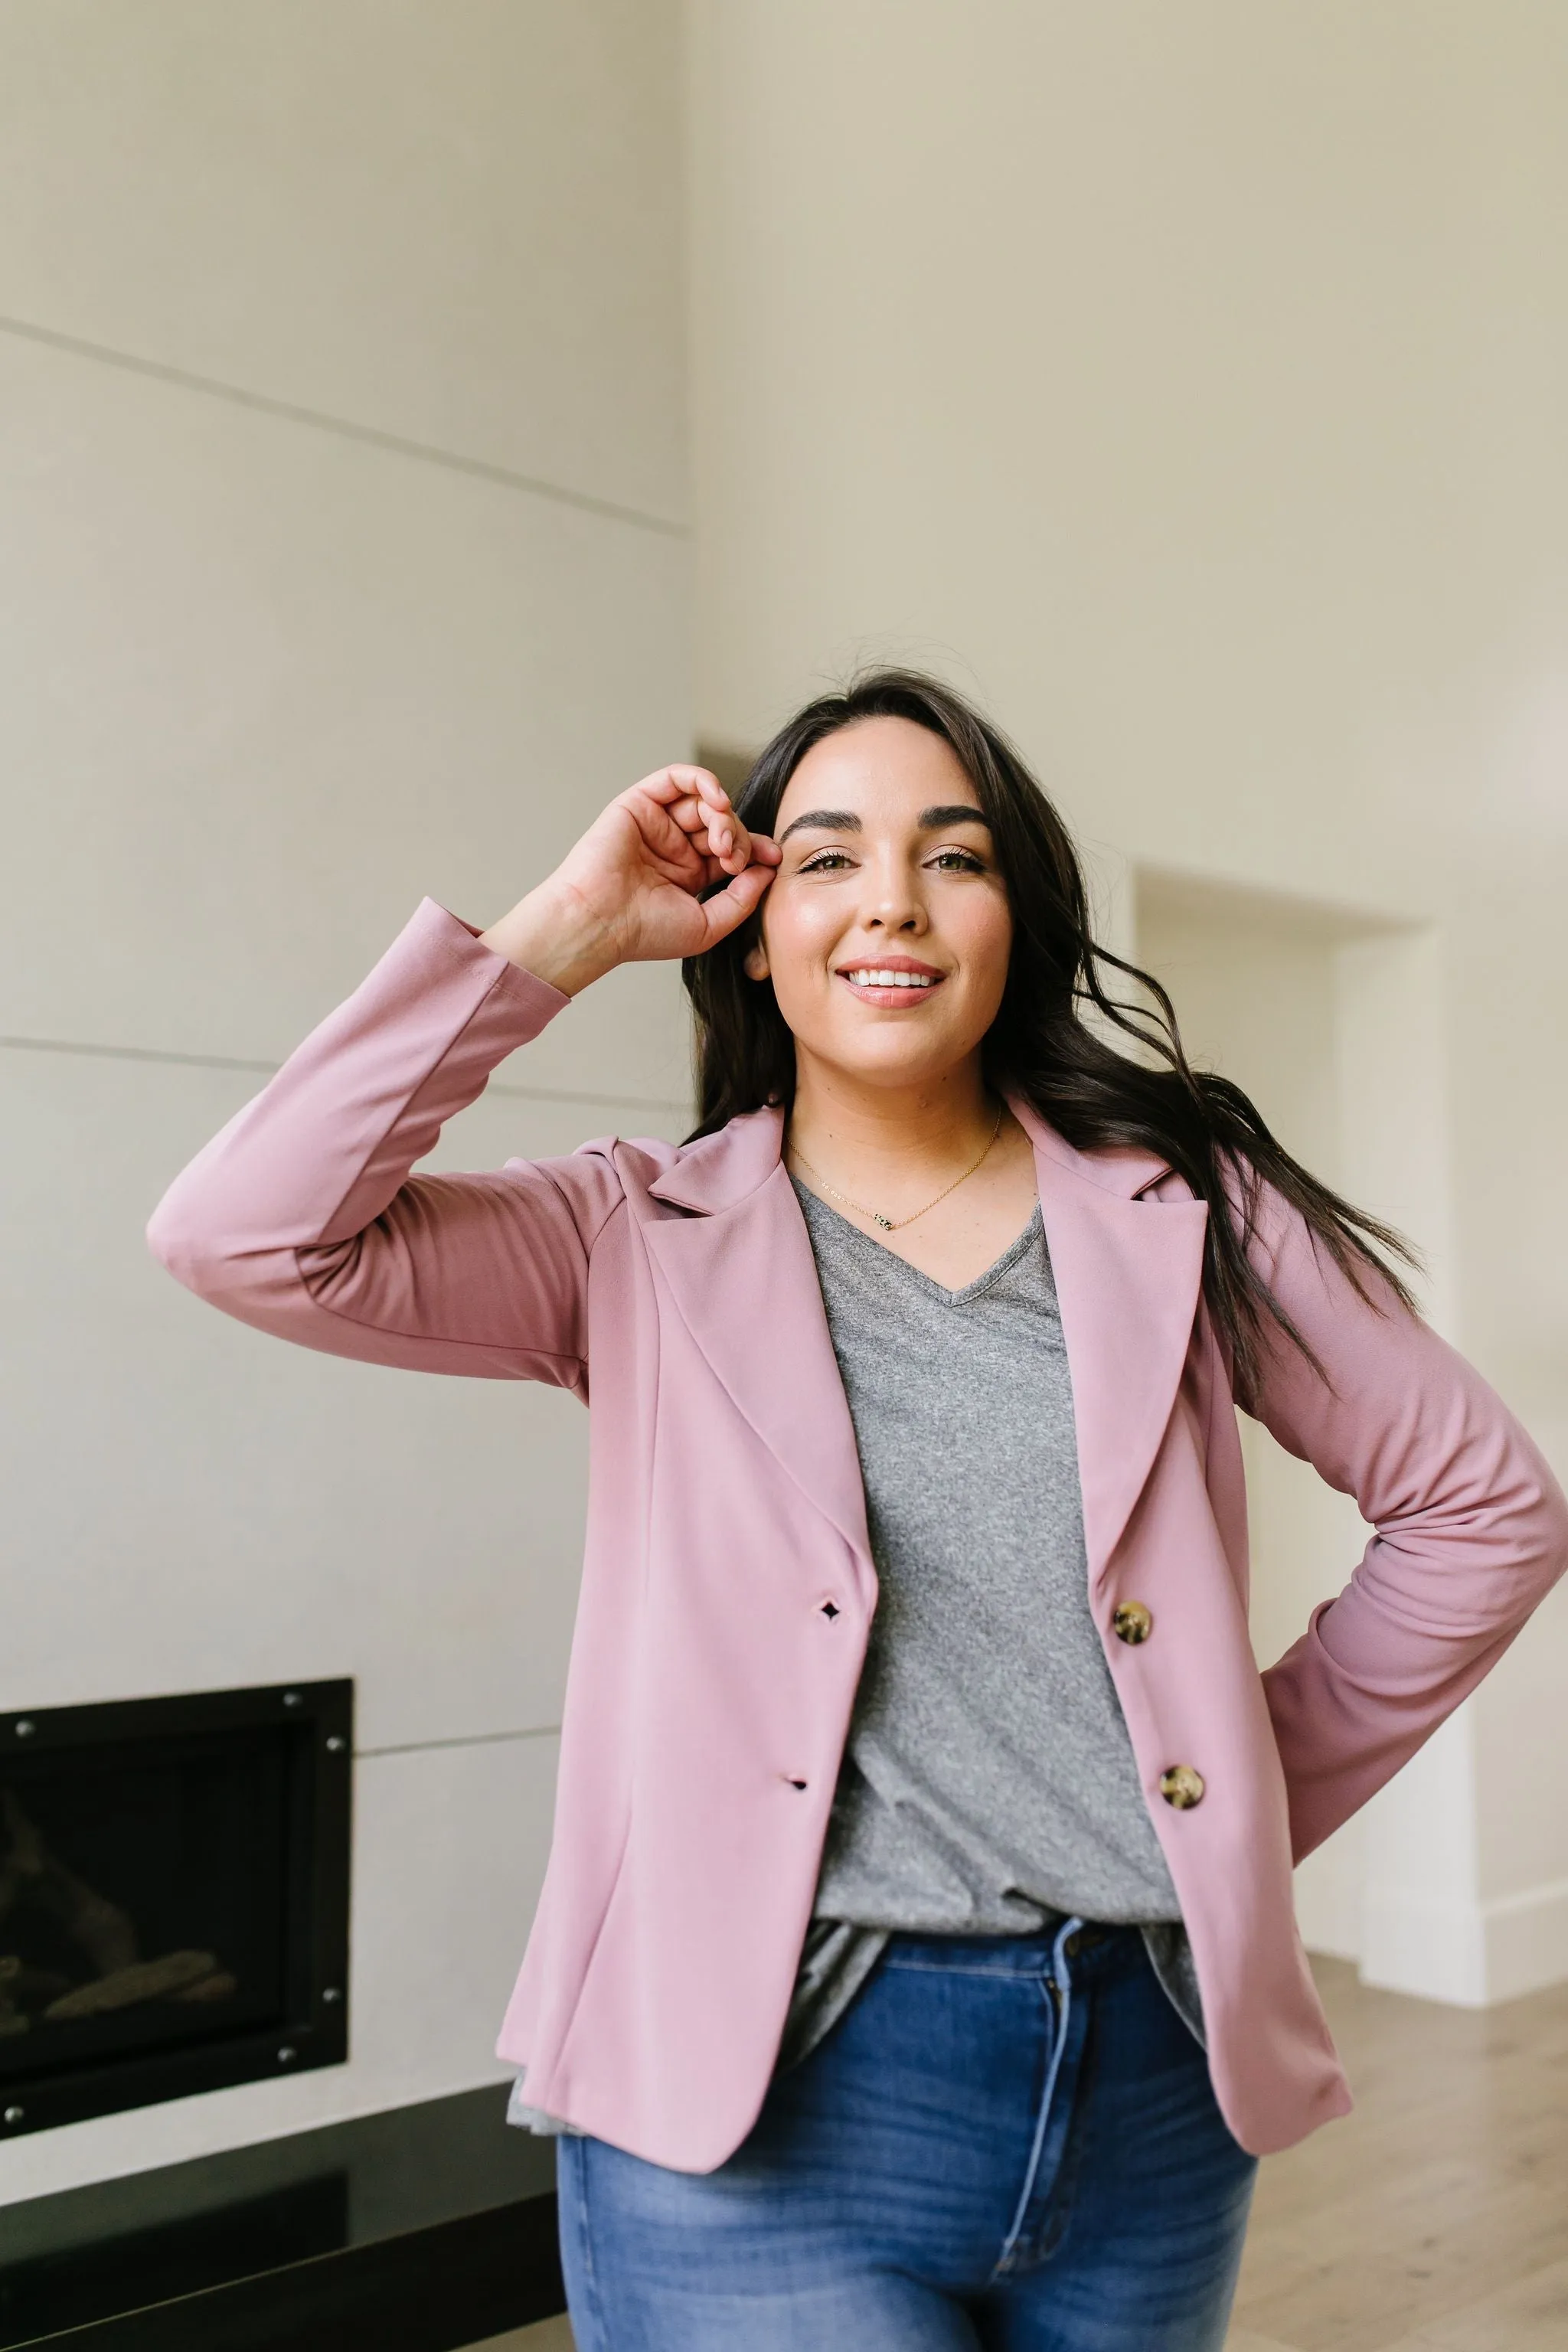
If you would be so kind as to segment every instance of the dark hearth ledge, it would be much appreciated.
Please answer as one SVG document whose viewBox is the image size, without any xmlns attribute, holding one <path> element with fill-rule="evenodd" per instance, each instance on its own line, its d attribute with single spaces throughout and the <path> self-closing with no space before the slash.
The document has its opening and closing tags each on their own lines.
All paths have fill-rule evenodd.
<svg viewBox="0 0 1568 2352">
<path fill-rule="evenodd" d="M 61 2352 L 447 2352 L 564 2310 L 556 2242 L 553 2145 L 505 2126 L 506 2085 L 495 2085 L 0 2209 L 0 2349 L 49 2345 Z"/>
</svg>

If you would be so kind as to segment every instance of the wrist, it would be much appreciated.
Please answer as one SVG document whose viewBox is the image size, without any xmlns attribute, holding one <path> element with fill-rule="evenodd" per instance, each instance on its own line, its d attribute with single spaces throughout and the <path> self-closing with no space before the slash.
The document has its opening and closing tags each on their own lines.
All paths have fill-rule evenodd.
<svg viewBox="0 0 1568 2352">
<path fill-rule="evenodd" d="M 539 887 L 480 936 L 479 943 L 572 997 L 615 967 L 618 960 L 607 925 L 586 907 L 575 892 L 552 881 Z"/>
</svg>

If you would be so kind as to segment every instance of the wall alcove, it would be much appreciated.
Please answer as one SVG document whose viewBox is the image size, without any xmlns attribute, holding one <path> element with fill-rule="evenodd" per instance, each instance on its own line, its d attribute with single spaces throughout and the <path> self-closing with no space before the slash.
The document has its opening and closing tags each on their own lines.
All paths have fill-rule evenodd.
<svg viewBox="0 0 1568 2352">
<path fill-rule="evenodd" d="M 1244 1086 L 1284 1146 L 1330 1184 L 1410 1235 L 1427 1269 L 1417 1286 L 1429 1317 L 1452 1337 L 1448 1184 L 1437 945 L 1433 930 L 1371 912 L 1175 870 L 1140 866 L 1131 877 L 1133 955 L 1171 991 L 1190 1058 Z M 1309 1948 L 1358 1961 L 1374 1980 L 1410 1984 L 1410 1943 L 1420 1935 L 1405 1894 L 1419 1879 L 1429 1908 L 1435 1858 L 1447 1900 L 1463 1906 L 1473 1861 L 1463 1828 L 1468 1807 L 1445 1806 L 1440 1816 L 1455 1824 L 1448 1853 L 1434 1858 L 1428 1835 L 1417 1860 L 1408 1823 L 1417 1785 L 1465 1769 L 1463 1717 L 1376 1803 L 1306 1862 L 1298 1876 L 1298 1915 Z M 1295 1640 L 1316 1604 L 1342 1588 L 1368 1536 L 1355 1506 L 1242 1417 L 1253 1543 L 1252 1633 L 1260 1664 L 1269 1664 Z"/>
</svg>

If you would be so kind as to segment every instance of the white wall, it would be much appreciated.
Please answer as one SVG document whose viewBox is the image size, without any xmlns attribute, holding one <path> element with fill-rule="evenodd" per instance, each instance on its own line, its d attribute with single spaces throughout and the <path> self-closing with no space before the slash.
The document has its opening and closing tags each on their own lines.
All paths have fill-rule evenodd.
<svg viewBox="0 0 1568 2352">
<path fill-rule="evenodd" d="M 0 2149 L 0 2198 L 13 2198 L 483 2081 L 542 1869 L 579 1536 L 584 1416 L 563 1398 L 498 1384 L 430 1381 L 288 1351 L 201 1308 L 146 1257 L 141 1227 L 167 1179 L 374 958 L 425 891 L 485 922 L 536 877 L 611 792 L 689 743 L 679 194 L 671 156 L 677 25 L 660 0 L 328 0 L 5 1 L 0 12 L 0 731 L 7 853 L 0 865 L 0 1301 L 6 1570 L 0 1707 L 352 1673 L 360 1696 L 351 2064 L 24 2138 Z M 444 1140 L 446 1165 L 568 1148 L 589 1133 L 679 1131 L 687 1069 L 673 987 L 649 982 L 585 999 Z"/>
<path fill-rule="evenodd" d="M 1561 1244 L 1568 998 L 1559 946 L 1568 874 L 1568 306 L 1560 225 L 1568 213 L 1568 19 L 1552 0 L 1408 0 L 1261 10 L 1249 1 L 977 0 L 960 9 L 931 0 L 688 0 L 699 727 L 709 740 L 755 743 L 802 693 L 862 656 L 926 660 L 976 691 L 1035 758 L 1102 866 L 1152 869 L 1352 910 L 1425 942 L 1390 963 L 1369 933 L 1359 1001 L 1422 1035 L 1420 1082 L 1340 1021 L 1362 1097 L 1384 1107 L 1362 1129 L 1363 1189 L 1404 1193 L 1406 1220 L 1444 1266 L 1442 1319 L 1568 1468 L 1568 1254 Z M 1404 1923 L 1367 1962 L 1384 1980 L 1471 2000 L 1568 1974 L 1568 1813 L 1550 1798 L 1568 1774 L 1568 1601 L 1551 1602 L 1430 1762 L 1381 1814 L 1379 1871 Z M 1468 1840 L 1466 1870 L 1445 1876 L 1427 1848 Z"/>
</svg>

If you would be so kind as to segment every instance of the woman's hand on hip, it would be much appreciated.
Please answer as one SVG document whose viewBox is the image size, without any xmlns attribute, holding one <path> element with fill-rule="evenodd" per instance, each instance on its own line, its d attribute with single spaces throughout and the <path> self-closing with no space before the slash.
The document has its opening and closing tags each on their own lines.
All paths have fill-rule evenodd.
<svg viewBox="0 0 1568 2352">
<path fill-rule="evenodd" d="M 781 854 L 769 837 L 747 834 L 715 775 L 694 765 L 672 765 L 644 779 L 610 803 L 550 877 L 481 936 L 483 944 L 572 995 L 620 963 L 700 955 L 733 930 L 756 909 L 772 877 Z M 716 883 L 726 886 L 705 900 L 698 895 Z"/>
</svg>

